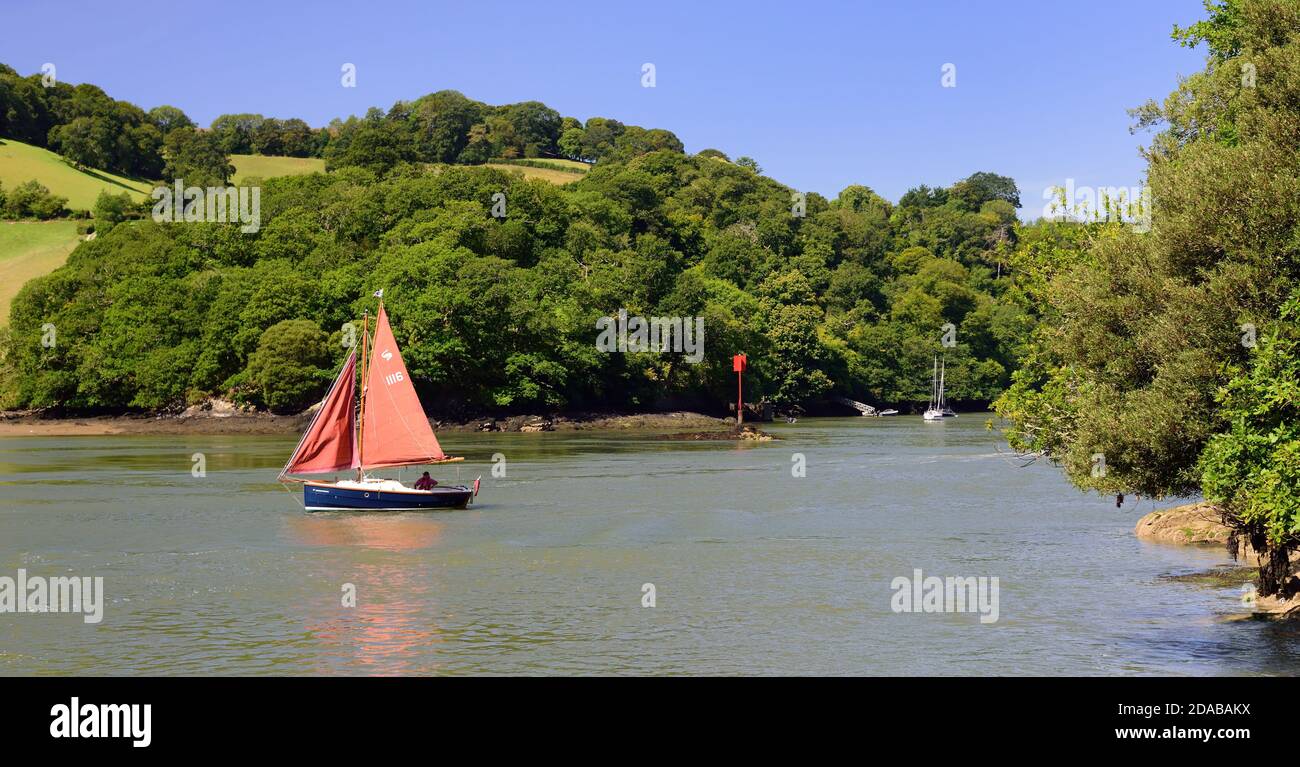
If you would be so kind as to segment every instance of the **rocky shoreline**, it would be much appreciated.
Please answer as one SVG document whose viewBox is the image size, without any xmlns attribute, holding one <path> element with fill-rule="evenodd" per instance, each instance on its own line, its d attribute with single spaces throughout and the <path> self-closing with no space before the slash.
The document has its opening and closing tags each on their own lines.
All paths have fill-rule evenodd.
<svg viewBox="0 0 1300 767">
<path fill-rule="evenodd" d="M 142 414 L 59 416 L 37 411 L 0 411 L 0 436 L 73 436 L 132 435 L 290 435 L 300 433 L 310 420 L 314 409 L 295 415 L 279 415 L 242 407 L 223 400 L 213 400 L 175 414 Z M 569 413 L 544 415 L 486 416 L 460 420 L 431 420 L 433 427 L 439 432 L 537 432 L 591 430 L 616 431 L 667 431 L 689 429 L 701 434 L 734 432 L 734 421 L 691 412 L 678 411 L 663 413 Z"/>
<path fill-rule="evenodd" d="M 1199 502 L 1150 512 L 1140 519 L 1134 529 L 1135 536 L 1142 540 L 1171 545 L 1226 548 L 1231 530 L 1220 521 L 1218 508 L 1209 503 Z M 1259 563 L 1259 555 L 1243 542 L 1235 565 L 1187 576 L 1176 576 L 1169 579 L 1220 587 L 1229 582 L 1238 583 L 1255 579 L 1255 568 Z M 1284 600 L 1273 597 L 1256 598 L 1253 611 L 1241 617 L 1271 619 L 1300 618 L 1300 597 Z M 1292 560 L 1300 576 L 1300 557 Z"/>
</svg>

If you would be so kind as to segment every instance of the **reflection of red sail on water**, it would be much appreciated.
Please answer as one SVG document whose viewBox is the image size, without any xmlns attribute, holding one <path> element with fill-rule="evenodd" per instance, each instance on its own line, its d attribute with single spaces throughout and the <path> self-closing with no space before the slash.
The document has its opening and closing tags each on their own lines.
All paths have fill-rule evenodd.
<svg viewBox="0 0 1300 767">
<path fill-rule="evenodd" d="M 332 546 L 359 547 L 396 552 L 414 551 L 436 545 L 441 537 L 444 524 L 426 515 L 396 515 L 379 519 L 366 515 L 343 515 L 339 516 L 294 516 L 287 519 L 290 537 L 297 543 L 310 546 Z"/>
<path fill-rule="evenodd" d="M 426 515 L 402 515 L 394 516 L 352 515 L 327 517 L 291 515 L 286 517 L 287 535 L 297 545 L 349 550 L 348 564 L 337 572 L 336 583 L 320 588 L 320 603 L 310 605 L 304 618 L 306 631 L 313 643 L 312 653 L 322 664 L 316 673 L 338 673 L 338 666 L 358 669 L 363 673 L 382 675 L 430 671 L 426 651 L 442 639 L 437 625 L 436 598 L 432 571 L 427 579 L 418 576 L 425 569 L 411 566 L 406 554 L 435 546 L 441 539 L 443 524 Z M 343 585 L 349 583 L 355 587 L 355 607 L 343 606 Z M 353 555 L 357 549 L 372 550 L 379 561 L 357 562 Z M 382 560 L 399 556 L 403 561 L 395 566 Z M 326 557 L 321 557 L 329 567 L 335 564 Z"/>
<path fill-rule="evenodd" d="M 368 475 L 369 470 L 448 463 L 464 459 L 448 456 L 441 448 L 423 408 L 397 344 L 386 310 L 380 301 L 372 347 L 367 317 L 363 326 L 360 365 L 361 388 L 357 395 L 357 354 L 350 355 L 280 475 L 281 481 L 303 481 L 304 507 L 309 511 L 392 511 L 463 508 L 476 496 L 480 486 L 446 485 L 407 487 L 397 480 Z M 328 474 L 355 470 L 355 478 L 341 481 L 299 480 L 290 475 Z"/>
</svg>

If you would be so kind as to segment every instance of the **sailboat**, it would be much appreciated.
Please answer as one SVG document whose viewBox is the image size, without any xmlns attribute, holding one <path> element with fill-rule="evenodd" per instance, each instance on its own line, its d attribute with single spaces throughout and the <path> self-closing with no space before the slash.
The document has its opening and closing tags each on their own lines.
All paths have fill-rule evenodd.
<svg viewBox="0 0 1300 767">
<path fill-rule="evenodd" d="M 446 455 L 435 436 L 416 393 L 389 324 L 381 292 L 373 345 L 370 341 L 368 312 L 363 323 L 360 366 L 362 383 L 358 397 L 356 378 L 358 363 L 355 349 L 349 356 L 279 476 L 281 482 L 302 482 L 306 511 L 403 511 L 466 507 L 478 493 L 479 479 L 471 487 L 436 485 L 428 491 L 407 486 L 396 480 L 373 477 L 368 473 L 375 469 L 442 464 L 464 460 Z M 355 471 L 355 479 L 326 481 L 299 479 L 291 475 L 328 474 Z"/>
<path fill-rule="evenodd" d="M 946 365 L 941 365 L 938 355 L 935 355 L 935 370 L 932 376 L 932 390 L 930 403 L 923 415 L 925 421 L 935 421 L 950 417 L 957 417 L 956 413 L 947 406 L 944 389 L 945 385 L 944 377 Z"/>
</svg>

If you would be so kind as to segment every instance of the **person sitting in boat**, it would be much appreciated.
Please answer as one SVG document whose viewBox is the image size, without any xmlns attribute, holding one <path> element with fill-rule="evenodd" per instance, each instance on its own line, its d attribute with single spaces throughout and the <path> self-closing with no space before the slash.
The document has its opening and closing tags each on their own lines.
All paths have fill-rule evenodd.
<svg viewBox="0 0 1300 767">
<path fill-rule="evenodd" d="M 437 481 L 431 477 L 429 472 L 425 471 L 421 477 L 414 483 L 414 489 L 421 490 L 431 490 L 437 485 Z"/>
</svg>

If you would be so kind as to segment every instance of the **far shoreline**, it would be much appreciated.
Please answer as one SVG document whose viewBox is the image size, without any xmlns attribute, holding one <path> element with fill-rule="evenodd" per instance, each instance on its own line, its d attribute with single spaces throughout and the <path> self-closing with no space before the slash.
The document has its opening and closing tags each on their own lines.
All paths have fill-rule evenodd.
<svg viewBox="0 0 1300 767">
<path fill-rule="evenodd" d="M 0 437 L 51 437 L 128 435 L 147 436 L 180 435 L 223 436 L 232 435 L 263 436 L 292 436 L 300 434 L 311 420 L 311 411 L 293 415 L 278 415 L 262 411 L 245 411 L 229 408 L 191 409 L 179 414 L 56 415 L 30 411 L 0 411 Z M 685 429 L 721 431 L 734 428 L 734 420 L 685 411 L 651 413 L 562 413 L 543 415 L 483 416 L 461 420 L 430 418 L 431 423 L 437 432 L 533 432 L 595 430 L 608 431 L 648 431 Z"/>
</svg>

